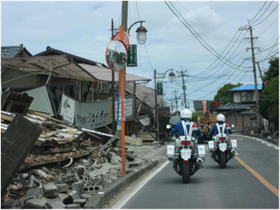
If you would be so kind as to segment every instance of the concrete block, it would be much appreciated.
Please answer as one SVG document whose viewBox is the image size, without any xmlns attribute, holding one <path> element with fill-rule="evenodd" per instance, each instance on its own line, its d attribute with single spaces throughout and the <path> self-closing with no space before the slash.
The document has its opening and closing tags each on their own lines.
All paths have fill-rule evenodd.
<svg viewBox="0 0 280 210">
<path fill-rule="evenodd" d="M 31 200 L 27 200 L 25 203 L 23 208 L 28 209 L 44 209 L 46 205 L 47 201 L 39 199 L 29 199 Z"/>
<path fill-rule="evenodd" d="M 82 194 L 79 196 L 83 199 L 88 199 L 92 197 L 92 195 L 90 194 L 84 194 L 86 193 Z"/>
<path fill-rule="evenodd" d="M 63 209 L 65 208 L 65 204 L 64 204 L 59 200 L 61 199 L 50 199 L 46 204 L 47 208 L 56 209 Z"/>
<path fill-rule="evenodd" d="M 43 185 L 43 186 L 45 197 L 50 198 L 56 198 L 58 195 L 58 190 L 57 186 L 53 185 Z"/>
<path fill-rule="evenodd" d="M 79 204 L 82 208 L 84 206 L 87 200 L 88 199 L 75 199 L 74 201 L 73 199 L 73 204 Z"/>
<path fill-rule="evenodd" d="M 78 193 L 74 190 L 70 191 L 68 194 L 73 200 L 78 199 L 80 199 L 80 197 Z"/>
<path fill-rule="evenodd" d="M 58 184 L 54 185 L 58 188 L 58 192 L 60 193 L 64 193 L 68 191 L 68 185 L 64 183 L 62 184 Z"/>
<path fill-rule="evenodd" d="M 79 181 L 81 182 L 76 182 L 72 184 L 72 190 L 75 190 L 79 195 L 84 193 L 84 182 Z"/>
<path fill-rule="evenodd" d="M 76 174 L 68 174 L 70 175 L 66 175 L 59 178 L 60 182 L 65 183 L 71 182 L 75 182 L 77 179 L 77 178 Z"/>
<path fill-rule="evenodd" d="M 73 199 L 67 194 L 59 193 L 58 197 L 62 202 L 63 203 L 66 205 L 67 204 L 72 204 L 73 203 Z"/>
<path fill-rule="evenodd" d="M 29 197 L 34 197 L 39 199 L 42 198 L 42 197 L 44 193 L 42 188 L 40 187 L 38 188 L 31 188 L 27 190 L 26 195 Z"/>
<path fill-rule="evenodd" d="M 80 205 L 78 204 L 68 204 L 67 206 L 66 204 L 66 209 L 79 209 L 80 207 Z"/>
</svg>

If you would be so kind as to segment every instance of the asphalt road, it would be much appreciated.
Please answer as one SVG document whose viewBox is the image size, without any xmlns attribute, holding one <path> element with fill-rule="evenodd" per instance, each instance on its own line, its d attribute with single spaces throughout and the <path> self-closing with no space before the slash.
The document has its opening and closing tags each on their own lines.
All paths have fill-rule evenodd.
<svg viewBox="0 0 280 210">
<path fill-rule="evenodd" d="M 122 206 L 123 209 L 174 209 L 178 208 L 187 209 L 228 209 L 232 208 L 237 209 L 245 209 L 249 208 L 258 209 L 262 209 L 279 208 L 279 148 L 267 144 L 248 137 L 239 135 L 237 136 L 232 135 L 232 139 L 238 139 L 238 150 L 239 156 L 230 160 L 225 169 L 221 169 L 215 161 L 211 158 L 209 152 L 204 168 L 198 171 L 191 178 L 191 183 L 187 184 L 183 184 L 180 177 L 172 168 L 171 162 L 146 183 L 141 189 Z M 247 166 L 242 165 L 240 162 L 245 163 Z"/>
</svg>

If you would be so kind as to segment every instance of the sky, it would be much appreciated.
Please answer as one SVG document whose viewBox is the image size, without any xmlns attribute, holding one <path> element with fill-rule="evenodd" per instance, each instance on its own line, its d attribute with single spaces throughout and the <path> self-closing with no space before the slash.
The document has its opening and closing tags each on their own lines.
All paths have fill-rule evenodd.
<svg viewBox="0 0 280 210">
<path fill-rule="evenodd" d="M 191 108 L 193 105 L 192 100 L 213 100 L 219 88 L 228 83 L 237 84 L 237 83 L 250 84 L 254 83 L 251 44 L 249 28 L 249 20 L 253 30 L 253 41 L 256 61 L 259 62 L 262 74 L 269 68 L 269 57 L 278 56 L 279 42 L 279 12 L 278 1 L 144 1 L 128 1 L 128 27 L 138 20 L 146 21 L 142 24 L 147 30 L 147 42 L 143 45 L 138 45 L 136 39 L 136 29 L 141 25 L 137 24 L 130 29 L 130 44 L 137 44 L 138 63 L 138 67 L 127 67 L 126 72 L 128 73 L 152 79 L 156 68 L 157 73 L 163 73 L 172 68 L 177 76 L 174 83 L 168 82 L 168 71 L 165 79 L 156 79 L 162 81 L 165 95 L 164 99 L 169 105 L 173 104 L 175 109 L 176 95 L 178 100 L 178 108 L 181 110 L 183 98 L 182 79 L 179 75 L 178 71 L 183 71 L 189 76 L 184 76 L 186 87 L 186 98 Z M 111 20 L 112 18 L 116 29 L 121 24 L 122 6 L 122 1 L 1 1 L 1 46 L 17 46 L 22 44 L 33 56 L 45 50 L 47 46 L 107 65 L 105 59 L 105 50 L 111 39 Z M 258 67 L 256 66 L 258 83 L 261 83 Z M 145 85 L 154 89 L 154 82 L 152 81 Z"/>
</svg>

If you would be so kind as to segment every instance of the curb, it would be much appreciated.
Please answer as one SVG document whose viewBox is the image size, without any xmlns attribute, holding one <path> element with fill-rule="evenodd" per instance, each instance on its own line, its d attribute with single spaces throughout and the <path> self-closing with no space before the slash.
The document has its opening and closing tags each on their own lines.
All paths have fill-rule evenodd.
<svg viewBox="0 0 280 210">
<path fill-rule="evenodd" d="M 265 138 L 255 134 L 242 134 L 241 132 L 241 135 L 248 136 L 260 139 L 272 144 L 276 145 L 274 146 L 279 146 L 279 142 L 278 144 L 279 140 L 277 139 L 271 139 Z"/>
<path fill-rule="evenodd" d="M 92 197 L 87 200 L 87 202 L 84 207 L 86 209 L 101 209 L 104 205 L 105 207 L 106 203 L 112 199 L 118 194 L 122 191 L 130 184 L 149 170 L 155 167 L 159 162 L 160 161 L 156 160 L 154 161 L 142 166 L 143 167 L 138 168 L 138 171 L 133 171 L 117 180 L 114 183 L 103 190 L 104 194 L 98 194 L 92 195 Z"/>
</svg>

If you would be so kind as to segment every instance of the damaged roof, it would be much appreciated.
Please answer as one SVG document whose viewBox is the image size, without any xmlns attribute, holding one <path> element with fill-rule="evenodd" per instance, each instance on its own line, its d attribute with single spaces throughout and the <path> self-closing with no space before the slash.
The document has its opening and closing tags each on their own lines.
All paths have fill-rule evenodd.
<svg viewBox="0 0 280 210">
<path fill-rule="evenodd" d="M 251 90 L 255 90 L 255 85 L 253 84 L 249 84 L 245 85 L 233 88 L 228 91 L 238 91 Z M 257 86 L 258 90 L 262 90 L 262 84 L 258 84 Z"/>
<path fill-rule="evenodd" d="M 42 52 L 35 55 L 33 56 L 44 56 L 61 55 L 67 55 L 67 57 L 71 58 L 77 63 L 84 63 L 92 65 L 97 65 L 99 64 L 100 66 L 107 67 L 103 64 L 99 63 L 98 62 L 83 58 L 69 53 L 67 53 L 63 51 L 56 49 L 52 48 L 49 46 L 47 46 L 45 51 Z"/>
<path fill-rule="evenodd" d="M 17 57 L 23 53 L 24 50 L 29 56 L 33 56 L 32 55 L 24 46 L 23 48 L 23 44 L 18 45 L 20 46 L 7 46 L 1 47 L 1 58 L 4 59 L 14 58 Z"/>
<path fill-rule="evenodd" d="M 149 106 L 153 108 L 155 107 L 155 97 L 154 92 L 155 90 L 151 88 L 138 84 L 136 84 L 136 89 L 135 94 L 138 99 L 143 100 L 144 100 L 144 104 L 145 103 Z M 129 82 L 127 83 L 126 84 L 126 91 L 127 91 L 131 94 L 133 94 L 134 87 L 134 83 L 130 82 Z M 158 95 L 157 98 L 157 102 L 159 103 L 165 95 L 165 94 L 161 95 Z"/>
</svg>

